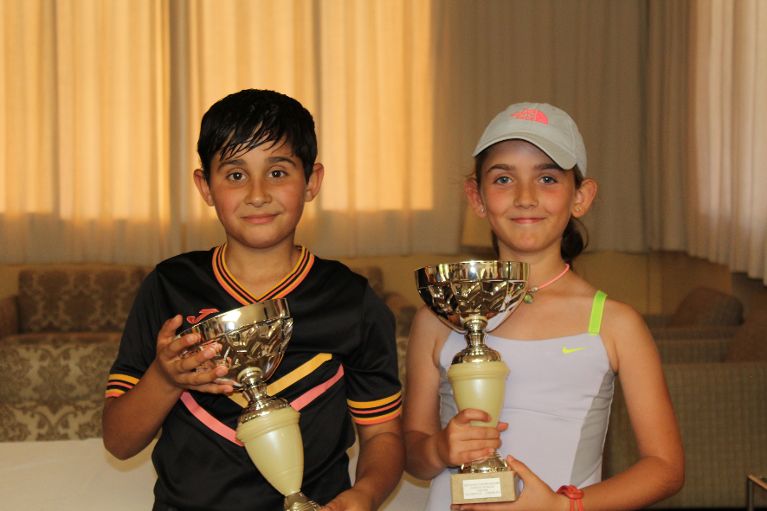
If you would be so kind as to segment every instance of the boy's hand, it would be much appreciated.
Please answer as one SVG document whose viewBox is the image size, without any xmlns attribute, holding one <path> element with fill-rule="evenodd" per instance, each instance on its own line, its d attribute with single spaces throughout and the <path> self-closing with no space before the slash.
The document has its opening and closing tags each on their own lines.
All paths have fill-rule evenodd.
<svg viewBox="0 0 767 511">
<path fill-rule="evenodd" d="M 372 498 L 363 492 L 354 488 L 350 488 L 336 496 L 333 500 L 326 505 L 322 507 L 320 511 L 374 511 Z"/>
<path fill-rule="evenodd" d="M 220 345 L 210 346 L 187 357 L 180 357 L 182 351 L 200 340 L 200 335 L 194 333 L 185 335 L 177 339 L 175 332 L 182 323 L 182 315 L 177 315 L 165 322 L 158 333 L 155 363 L 161 375 L 170 385 L 180 388 L 218 394 L 230 394 L 233 390 L 231 385 L 214 383 L 216 378 L 226 375 L 227 371 L 225 367 L 218 366 L 206 371 L 195 371 L 195 369 L 216 355 Z"/>
<path fill-rule="evenodd" d="M 490 456 L 501 445 L 500 433 L 509 427 L 507 423 L 499 422 L 497 427 L 477 426 L 471 425 L 471 421 L 477 421 L 486 422 L 490 420 L 490 415 L 483 411 L 476 409 L 465 409 L 457 414 L 437 436 L 437 451 L 440 458 L 446 466 L 457 466 Z"/>
</svg>

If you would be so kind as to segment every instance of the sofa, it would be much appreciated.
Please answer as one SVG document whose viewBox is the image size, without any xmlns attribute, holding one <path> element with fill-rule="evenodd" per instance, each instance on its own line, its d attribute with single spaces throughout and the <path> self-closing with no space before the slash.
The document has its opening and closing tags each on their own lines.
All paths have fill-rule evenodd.
<svg viewBox="0 0 767 511">
<path fill-rule="evenodd" d="M 711 288 L 701 286 L 693 289 L 687 293 L 671 314 L 653 314 L 645 315 L 645 319 L 655 339 L 668 339 L 715 338 L 732 336 L 743 321 L 743 304 L 736 296 Z"/>
<path fill-rule="evenodd" d="M 151 268 L 135 265 L 101 264 L 72 264 L 29 265 L 19 269 L 17 293 L 0 299 L 0 441 L 52 440 L 83 439 L 101 436 L 101 414 L 105 381 L 118 348 L 121 332 L 140 284 Z M 380 267 L 362 267 L 354 269 L 367 277 L 372 287 L 394 312 L 397 322 L 398 350 L 403 361 L 407 335 L 415 309 L 400 295 L 386 291 Z"/>
<path fill-rule="evenodd" d="M 767 474 L 767 324 L 767 310 L 756 310 L 732 332 L 716 337 L 703 337 L 658 339 L 657 343 L 672 402 L 679 422 L 686 460 L 686 482 L 678 494 L 654 506 L 658 508 L 745 508 L 745 479 L 749 473 Z M 604 474 L 609 476 L 625 469 L 637 458 L 637 452 L 623 396 L 618 385 L 611 412 L 610 425 L 605 445 Z"/>
</svg>

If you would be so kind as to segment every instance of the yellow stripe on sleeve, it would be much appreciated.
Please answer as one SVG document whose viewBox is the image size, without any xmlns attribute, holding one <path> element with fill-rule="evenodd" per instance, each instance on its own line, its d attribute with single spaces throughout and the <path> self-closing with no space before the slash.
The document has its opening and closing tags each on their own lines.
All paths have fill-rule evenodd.
<svg viewBox="0 0 767 511">
<path fill-rule="evenodd" d="M 388 397 L 373 401 L 359 401 L 347 400 L 347 404 L 352 408 L 363 409 L 367 409 L 380 407 L 391 403 L 395 401 L 401 397 L 401 392 L 397 392 L 397 393 Z"/>
</svg>

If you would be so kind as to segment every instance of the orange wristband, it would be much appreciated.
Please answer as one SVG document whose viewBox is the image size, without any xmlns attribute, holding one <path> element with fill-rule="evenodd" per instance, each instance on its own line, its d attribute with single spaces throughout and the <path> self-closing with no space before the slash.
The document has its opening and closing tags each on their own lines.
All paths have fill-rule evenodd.
<svg viewBox="0 0 767 511">
<path fill-rule="evenodd" d="M 564 495 L 570 499 L 570 511 L 584 511 L 584 508 L 582 500 L 584 494 L 583 491 L 572 485 L 564 485 L 559 488 L 556 493 Z"/>
</svg>

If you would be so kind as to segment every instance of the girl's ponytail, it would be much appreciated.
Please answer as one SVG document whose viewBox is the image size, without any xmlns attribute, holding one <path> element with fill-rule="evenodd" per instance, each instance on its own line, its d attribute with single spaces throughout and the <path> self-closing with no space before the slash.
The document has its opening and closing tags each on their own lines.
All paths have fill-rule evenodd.
<svg viewBox="0 0 767 511">
<path fill-rule="evenodd" d="M 588 238 L 586 229 L 579 219 L 571 217 L 563 233 L 560 250 L 561 256 L 564 261 L 573 266 L 573 262 L 576 257 L 581 254 L 588 244 Z"/>
</svg>

